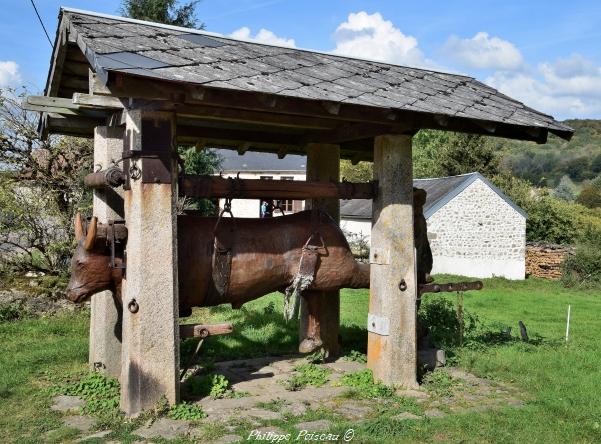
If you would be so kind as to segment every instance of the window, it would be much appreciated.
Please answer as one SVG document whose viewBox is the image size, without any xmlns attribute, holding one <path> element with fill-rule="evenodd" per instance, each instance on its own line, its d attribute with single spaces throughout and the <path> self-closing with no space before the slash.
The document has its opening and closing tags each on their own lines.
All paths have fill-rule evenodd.
<svg viewBox="0 0 601 444">
<path fill-rule="evenodd" d="M 286 214 L 294 212 L 294 200 L 288 199 L 284 200 L 279 200 L 279 204 L 281 208 Z M 280 179 L 282 180 L 293 181 L 295 177 L 291 176 L 281 176 Z"/>
</svg>

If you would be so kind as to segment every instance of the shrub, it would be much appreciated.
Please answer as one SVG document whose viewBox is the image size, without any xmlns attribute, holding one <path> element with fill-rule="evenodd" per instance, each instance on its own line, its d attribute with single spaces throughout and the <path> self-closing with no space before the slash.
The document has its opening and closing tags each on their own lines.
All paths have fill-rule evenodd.
<svg viewBox="0 0 601 444">
<path fill-rule="evenodd" d="M 22 301 L 15 301 L 13 302 L 0 304 L 0 322 L 4 322 L 17 320 L 22 319 L 28 316 L 26 310 Z"/>
<path fill-rule="evenodd" d="M 167 416 L 172 419 L 179 420 L 186 420 L 190 421 L 199 420 L 207 416 L 204 412 L 201 406 L 195 404 L 191 404 L 184 402 L 171 406 L 168 411 Z"/>
<path fill-rule="evenodd" d="M 386 398 L 394 396 L 395 392 L 394 388 L 374 381 L 373 375 L 371 369 L 366 369 L 364 370 L 343 375 L 340 379 L 339 384 L 356 389 L 356 395 L 361 398 Z"/>
<path fill-rule="evenodd" d="M 570 287 L 575 286 L 592 287 L 601 286 L 601 234 L 589 230 L 585 236 L 583 241 L 577 244 L 574 254 L 567 257 L 563 265 L 562 281 L 565 285 Z"/>
<path fill-rule="evenodd" d="M 463 336 L 469 336 L 476 332 L 479 322 L 477 317 L 467 312 L 461 306 L 461 310 L 457 310 L 453 303 L 442 296 L 437 296 L 431 295 L 422 302 L 418 315 L 418 320 L 420 324 L 428 327 L 430 336 L 433 342 L 441 347 L 451 347 L 459 345 L 463 342 Z"/>
<path fill-rule="evenodd" d="M 119 415 L 120 392 L 119 391 L 120 386 L 118 381 L 103 374 L 96 372 L 90 372 L 78 381 L 59 388 L 58 391 L 64 394 L 78 396 L 84 399 L 87 402 L 83 408 L 83 413 L 104 416 L 112 416 Z"/>
<path fill-rule="evenodd" d="M 295 367 L 294 370 L 298 374 L 293 375 L 282 382 L 287 391 L 297 391 L 302 389 L 308 385 L 319 387 L 327 383 L 331 371 L 329 368 L 320 366 L 312 363 L 307 363 Z"/>
</svg>

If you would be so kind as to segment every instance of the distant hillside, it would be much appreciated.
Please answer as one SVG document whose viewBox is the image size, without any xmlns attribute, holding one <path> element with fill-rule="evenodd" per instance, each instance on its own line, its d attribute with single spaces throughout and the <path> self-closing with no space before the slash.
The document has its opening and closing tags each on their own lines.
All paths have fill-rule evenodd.
<svg viewBox="0 0 601 444">
<path fill-rule="evenodd" d="M 584 180 L 591 179 L 601 175 L 601 120 L 566 120 L 565 123 L 575 129 L 575 134 L 569 142 L 552 135 L 549 136 L 548 143 L 541 145 L 531 142 L 525 142 L 503 139 L 493 139 L 493 142 L 502 153 L 503 165 L 509 168 L 514 175 L 528 180 L 536 185 L 553 187 L 557 185 L 562 176 L 568 175 L 577 185 Z"/>
</svg>

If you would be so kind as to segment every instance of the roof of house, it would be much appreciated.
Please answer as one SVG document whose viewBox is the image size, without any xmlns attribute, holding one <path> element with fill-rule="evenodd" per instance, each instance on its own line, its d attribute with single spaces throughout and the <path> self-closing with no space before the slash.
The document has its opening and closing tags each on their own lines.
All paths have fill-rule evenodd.
<svg viewBox="0 0 601 444">
<path fill-rule="evenodd" d="M 525 218 L 528 218 L 526 212 L 518 206 L 507 196 L 496 187 L 487 179 L 478 172 L 474 172 L 466 174 L 439 178 L 417 179 L 413 181 L 414 187 L 424 189 L 427 193 L 426 203 L 424 206 L 424 215 L 427 220 L 430 217 L 451 200 L 476 180 L 481 180 L 488 186 L 521 215 Z M 355 199 L 340 202 L 340 213 L 342 218 L 359 219 L 365 219 L 370 220 L 372 216 L 372 201 L 363 199 Z"/>
<path fill-rule="evenodd" d="M 427 127 L 472 132 L 544 142 L 549 132 L 568 139 L 574 131 L 550 116 L 537 111 L 470 77 L 293 48 L 276 46 L 229 38 L 208 32 L 72 9 L 63 8 L 56 43 L 63 39 L 77 45 L 96 74 L 107 83 L 110 73 L 203 86 L 207 89 L 238 92 L 250 92 L 345 106 L 354 106 L 400 113 L 401 117 L 389 117 L 405 121 L 410 115 L 416 119 L 415 128 Z M 46 89 L 46 96 L 69 97 L 88 78 L 75 77 L 75 64 L 67 66 L 59 56 L 62 45 L 57 43 Z M 54 75 L 55 69 L 64 69 L 66 76 Z"/>
<path fill-rule="evenodd" d="M 216 150 L 222 159 L 221 170 L 225 172 L 238 172 L 242 171 L 251 172 L 268 172 L 272 171 L 283 172 L 294 172 L 305 173 L 306 169 L 306 157 L 299 155 L 288 155 L 281 159 L 276 154 L 255 152 L 249 151 L 240 156 L 236 151 L 228 150 Z"/>
</svg>

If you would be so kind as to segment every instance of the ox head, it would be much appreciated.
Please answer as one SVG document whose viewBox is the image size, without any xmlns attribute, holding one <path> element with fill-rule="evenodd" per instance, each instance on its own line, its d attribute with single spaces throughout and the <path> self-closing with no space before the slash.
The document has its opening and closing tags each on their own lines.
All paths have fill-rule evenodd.
<svg viewBox="0 0 601 444">
<path fill-rule="evenodd" d="M 75 233 L 77 242 L 77 246 L 71 262 L 71 278 L 67 290 L 67 298 L 73 302 L 82 302 L 97 292 L 105 290 L 115 290 L 115 278 L 113 274 L 113 269 L 110 268 L 110 252 L 105 242 L 96 242 L 97 229 L 98 223 L 96 217 L 93 217 L 86 233 L 84 234 L 82 218 L 79 212 L 75 219 Z"/>
</svg>

